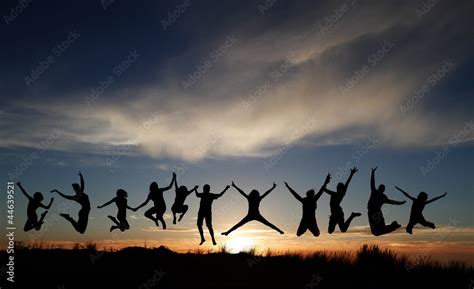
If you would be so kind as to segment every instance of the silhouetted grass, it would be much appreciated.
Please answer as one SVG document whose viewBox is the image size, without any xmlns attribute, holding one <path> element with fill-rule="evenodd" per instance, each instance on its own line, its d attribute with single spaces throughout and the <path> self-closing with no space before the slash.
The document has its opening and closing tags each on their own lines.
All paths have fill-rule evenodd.
<svg viewBox="0 0 474 289">
<path fill-rule="evenodd" d="M 413 262 L 406 257 L 397 255 L 394 251 L 376 246 L 363 245 L 356 253 L 316 251 L 310 254 L 302 254 L 290 251 L 281 253 L 268 250 L 260 254 L 253 247 L 239 254 L 230 254 L 227 246 L 222 246 L 215 252 L 200 250 L 183 254 L 176 253 L 164 247 L 155 248 L 131 247 L 120 250 L 97 250 L 97 244 L 89 242 L 84 244 L 77 243 L 69 250 L 58 248 L 46 248 L 40 243 L 28 246 L 22 243 L 17 243 L 16 257 L 16 288 L 58 288 L 64 285 L 64 288 L 107 288 L 111 287 L 126 288 L 303 288 L 307 289 L 326 288 L 396 288 L 409 287 L 432 288 L 459 288 L 468 289 L 474 277 L 473 268 L 459 262 L 445 264 L 426 258 Z"/>
</svg>

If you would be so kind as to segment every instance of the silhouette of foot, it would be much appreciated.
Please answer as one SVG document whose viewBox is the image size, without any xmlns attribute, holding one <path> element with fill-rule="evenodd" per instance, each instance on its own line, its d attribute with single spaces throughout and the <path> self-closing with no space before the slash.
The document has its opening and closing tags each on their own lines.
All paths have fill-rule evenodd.
<svg viewBox="0 0 474 289">
<path fill-rule="evenodd" d="M 173 219 L 173 224 L 176 224 L 176 218 Z"/>
<path fill-rule="evenodd" d="M 278 231 L 280 234 L 284 234 L 284 232 L 280 230 Z"/>
<path fill-rule="evenodd" d="M 165 228 L 166 230 L 166 224 L 164 223 L 162 225 L 164 230 Z"/>
<path fill-rule="evenodd" d="M 361 213 L 356 212 L 352 212 L 352 217 L 358 217 L 362 215 Z"/>
<path fill-rule="evenodd" d="M 158 220 L 155 220 L 155 223 L 157 227 L 159 227 L 159 223 Z"/>
<path fill-rule="evenodd" d="M 116 229 L 116 226 L 111 226 L 110 228 L 110 232 L 111 232 Z"/>
<path fill-rule="evenodd" d="M 217 243 L 213 238 L 212 242 L 214 246 L 218 244 Z"/>
<path fill-rule="evenodd" d="M 397 221 L 393 221 L 392 224 L 393 226 L 397 228 L 397 229 L 401 227 L 400 223 L 399 225 Z"/>
<path fill-rule="evenodd" d="M 230 232 L 222 232 L 221 235 L 227 236 L 229 233 Z"/>
<path fill-rule="evenodd" d="M 184 215 L 185 214 L 181 214 L 178 220 L 179 223 L 182 219 Z"/>
<path fill-rule="evenodd" d="M 433 224 L 429 224 L 428 227 L 434 229 L 437 227 Z"/>
<path fill-rule="evenodd" d="M 410 227 L 406 227 L 406 232 L 410 234 L 414 233 L 412 232 L 412 228 Z"/>
<path fill-rule="evenodd" d="M 206 240 L 205 239 L 201 239 L 201 241 L 199 245 L 202 245 Z"/>
</svg>

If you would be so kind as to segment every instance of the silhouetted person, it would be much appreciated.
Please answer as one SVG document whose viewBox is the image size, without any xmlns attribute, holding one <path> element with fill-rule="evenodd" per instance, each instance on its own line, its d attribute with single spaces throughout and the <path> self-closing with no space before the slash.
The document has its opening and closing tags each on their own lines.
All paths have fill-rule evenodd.
<svg viewBox="0 0 474 289">
<path fill-rule="evenodd" d="M 361 213 L 353 212 L 348 219 L 344 222 L 344 213 L 340 205 L 347 191 L 348 186 L 354 174 L 358 171 L 356 167 L 351 169 L 350 174 L 345 184 L 341 183 L 342 182 L 338 183 L 336 192 L 330 190 L 325 187 L 325 192 L 330 195 L 330 204 L 331 214 L 329 218 L 328 233 L 332 234 L 335 230 L 337 224 L 342 232 L 346 232 L 352 220 L 356 217 L 361 216 Z"/>
<path fill-rule="evenodd" d="M 378 236 L 392 232 L 401 227 L 397 221 L 393 221 L 390 225 L 386 225 L 381 208 L 384 204 L 401 205 L 407 201 L 397 201 L 389 199 L 384 193 L 385 191 L 385 187 L 382 183 L 377 189 L 375 183 L 375 173 L 377 167 L 372 169 L 371 178 L 371 193 L 370 198 L 368 204 L 368 217 L 371 230 L 373 235 Z"/>
<path fill-rule="evenodd" d="M 116 193 L 116 197 L 102 205 L 96 207 L 100 209 L 113 203 L 115 203 L 118 209 L 117 218 L 110 215 L 108 217 L 115 225 L 111 225 L 110 232 L 116 229 L 120 229 L 122 232 L 130 228 L 129 224 L 126 218 L 126 209 L 135 210 L 127 205 L 127 201 L 128 193 L 122 189 L 118 189 Z"/>
<path fill-rule="evenodd" d="M 24 230 L 25 232 L 29 231 L 33 229 L 40 230 L 44 219 L 47 213 L 53 202 L 54 198 L 51 199 L 48 205 L 45 205 L 41 202 L 44 200 L 43 193 L 39 192 L 34 193 L 33 197 L 30 196 L 22 186 L 20 182 L 16 183 L 20 188 L 23 194 L 27 197 L 28 201 L 27 212 L 27 220 L 24 226 Z M 40 219 L 38 221 L 38 217 L 35 211 L 40 207 L 46 209 L 41 215 Z"/>
<path fill-rule="evenodd" d="M 171 210 L 173 214 L 173 224 L 176 224 L 176 214 L 181 214 L 179 217 L 178 222 L 182 220 L 183 217 L 188 210 L 189 206 L 184 204 L 186 198 L 198 188 L 198 186 L 196 186 L 190 191 L 189 192 L 186 186 L 182 186 L 178 187 L 177 180 L 177 178 L 174 179 L 175 192 L 176 194 L 174 203 L 171 208 Z"/>
<path fill-rule="evenodd" d="M 80 204 L 81 208 L 78 213 L 78 220 L 76 221 L 68 214 L 59 214 L 64 218 L 72 224 L 76 231 L 82 234 L 85 232 L 88 224 L 89 215 L 91 208 L 89 199 L 88 195 L 84 191 L 84 180 L 83 175 L 79 171 L 80 181 L 80 185 L 76 183 L 73 183 L 72 186 L 75 192 L 75 195 L 71 196 L 66 195 L 55 189 L 51 191 L 51 193 L 56 192 L 61 196 L 69 200 L 75 201 Z"/>
<path fill-rule="evenodd" d="M 216 245 L 212 223 L 212 205 L 213 201 L 219 198 L 224 195 L 224 193 L 228 190 L 230 186 L 226 186 L 224 190 L 219 194 L 214 194 L 210 193 L 210 186 L 207 184 L 203 186 L 203 193 L 198 193 L 197 186 L 195 192 L 197 197 L 201 199 L 200 202 L 200 206 L 198 211 L 197 224 L 201 239 L 200 245 L 202 245 L 205 241 L 202 224 L 203 225 L 204 219 L 212 239 L 213 245 Z"/>
<path fill-rule="evenodd" d="M 269 194 L 276 186 L 274 182 L 272 188 L 267 191 L 262 195 L 255 189 L 251 191 L 249 195 L 246 194 L 232 182 L 232 186 L 243 196 L 247 199 L 248 203 L 248 212 L 246 216 L 242 220 L 227 231 L 221 234 L 226 236 L 235 230 L 248 222 L 255 220 L 260 222 L 269 227 L 277 231 L 281 234 L 284 234 L 284 232 L 274 225 L 268 221 L 261 215 L 259 211 L 259 207 L 261 200 Z"/>
<path fill-rule="evenodd" d="M 445 193 L 428 201 L 428 195 L 424 192 L 420 192 L 416 198 L 413 197 L 406 192 L 399 188 L 400 187 L 394 186 L 407 197 L 413 201 L 411 209 L 410 217 L 409 222 L 406 228 L 406 233 L 412 234 L 413 227 L 417 224 L 421 224 L 423 226 L 435 229 L 435 225 L 432 222 L 426 221 L 423 215 L 423 212 L 425 205 L 433 202 L 446 196 L 448 194 Z"/>
<path fill-rule="evenodd" d="M 144 215 L 155 222 L 156 226 L 159 226 L 159 221 L 162 223 L 163 229 L 166 229 L 166 224 L 164 220 L 163 216 L 166 210 L 166 204 L 163 195 L 164 192 L 170 189 L 173 185 L 176 175 L 177 174 L 173 173 L 173 177 L 168 187 L 160 188 L 156 182 L 151 182 L 149 189 L 150 191 L 146 200 L 140 205 L 133 210 L 136 211 L 147 204 L 150 200 L 153 201 L 154 205 L 153 207 L 146 211 Z"/>
<path fill-rule="evenodd" d="M 296 235 L 301 236 L 308 230 L 316 237 L 320 236 L 320 231 L 318 227 L 316 219 L 315 214 L 317 207 L 317 201 L 321 196 L 330 180 L 330 175 L 328 174 L 323 185 L 315 196 L 315 190 L 311 189 L 306 192 L 306 197 L 302 198 L 299 194 L 290 187 L 286 181 L 285 184 L 290 192 L 296 199 L 302 203 L 302 218 L 298 227 Z"/>
</svg>

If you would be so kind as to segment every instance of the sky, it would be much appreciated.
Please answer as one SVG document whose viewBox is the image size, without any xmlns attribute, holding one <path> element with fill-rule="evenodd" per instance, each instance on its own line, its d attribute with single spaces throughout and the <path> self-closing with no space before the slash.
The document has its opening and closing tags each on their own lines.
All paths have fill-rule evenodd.
<svg viewBox="0 0 474 289">
<path fill-rule="evenodd" d="M 83 172 L 92 205 L 88 230 L 84 235 L 77 234 L 57 213 L 68 211 L 74 217 L 79 206 L 66 202 L 57 195 L 42 231 L 25 233 L 21 229 L 26 219 L 27 201 L 17 187 L 15 213 L 18 239 L 26 243 L 67 244 L 90 241 L 105 247 L 166 245 L 177 251 L 196 250 L 200 241 L 195 222 L 199 201 L 193 194 L 186 201 L 190 209 L 181 223 L 172 226 L 170 212 L 175 190 L 165 192 L 168 228 L 165 232 L 143 217 L 144 210 L 127 213 L 132 229 L 124 233 L 109 233 L 110 222 L 106 216 L 117 214 L 114 206 L 98 210 L 96 206 L 111 199 L 120 187 L 129 193 L 128 203 L 134 207 L 145 200 L 149 184 L 156 180 L 161 187 L 169 184 L 173 170 L 178 174 L 178 183 L 188 186 L 211 184 L 211 192 L 218 193 L 233 180 L 248 193 L 253 187 L 263 193 L 274 181 L 278 186 L 261 204 L 261 214 L 285 231 L 283 237 L 257 223 L 249 224 L 227 237 L 219 235 L 242 218 L 247 210 L 246 201 L 232 188 L 214 204 L 214 225 L 218 242 L 236 252 L 251 247 L 279 251 L 354 250 L 364 243 L 378 244 L 411 255 L 474 262 L 473 180 L 474 162 L 474 106 L 473 1 L 281 1 L 142 1 L 136 2 L 105 0 L 85 3 L 81 1 L 2 1 L 0 31 L 3 36 L 0 73 L 0 174 L 3 183 L 20 180 L 28 192 L 43 192 L 46 202 L 51 197 L 50 190 L 55 189 L 72 194 L 71 184 L 78 181 L 77 171 Z M 389 198 L 404 200 L 404 196 L 393 188 L 397 185 L 414 195 L 424 190 L 432 197 L 448 192 L 447 197 L 426 207 L 424 216 L 438 226 L 436 230 L 416 228 L 414 236 L 406 234 L 403 228 L 392 234 L 376 237 L 369 235 L 366 208 L 370 190 L 370 168 L 378 166 L 376 182 L 385 184 Z M 299 238 L 295 234 L 301 213 L 300 205 L 283 186 L 286 180 L 301 196 L 310 188 L 319 188 L 328 172 L 332 173 L 331 189 L 346 179 L 352 166 L 359 167 L 342 204 L 347 217 L 351 212 L 362 212 L 346 233 L 326 234 L 330 199 L 326 194 L 318 201 L 317 218 L 322 234 L 318 239 L 307 234 Z M 384 206 L 386 222 L 395 220 L 406 226 L 411 208 L 408 201 L 404 206 Z"/>
</svg>

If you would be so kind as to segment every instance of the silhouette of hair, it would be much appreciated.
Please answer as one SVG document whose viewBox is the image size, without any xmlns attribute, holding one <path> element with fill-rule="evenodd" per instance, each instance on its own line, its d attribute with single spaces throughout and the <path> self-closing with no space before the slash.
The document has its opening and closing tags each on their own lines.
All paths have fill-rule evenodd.
<svg viewBox="0 0 474 289">
<path fill-rule="evenodd" d="M 313 197 L 315 193 L 316 192 L 312 189 L 311 189 L 306 192 L 306 196 L 311 197 Z"/>
<path fill-rule="evenodd" d="M 382 193 L 385 191 L 385 185 L 381 184 L 380 183 L 378 190 L 381 194 Z"/>
<path fill-rule="evenodd" d="M 337 186 L 337 192 L 342 192 L 344 190 L 345 186 L 343 183 L 339 182 Z"/>
<path fill-rule="evenodd" d="M 42 201 L 44 198 L 42 193 L 40 192 L 36 192 L 35 194 L 34 192 L 33 199 L 36 201 Z"/>
<path fill-rule="evenodd" d="M 179 193 L 183 193 L 184 194 L 188 192 L 188 190 L 186 186 L 183 185 L 179 187 L 178 190 Z"/>
<path fill-rule="evenodd" d="M 159 189 L 157 182 L 152 182 L 149 187 L 150 192 L 151 191 L 154 191 Z"/>
<path fill-rule="evenodd" d="M 116 193 L 116 196 L 122 198 L 126 198 L 128 197 L 128 193 L 126 191 L 122 189 L 118 189 Z"/>
<path fill-rule="evenodd" d="M 422 191 L 423 192 L 420 192 L 417 198 L 420 200 L 425 201 L 429 198 L 428 197 L 427 193 L 426 193 Z"/>
<path fill-rule="evenodd" d="M 73 183 L 72 186 L 75 191 L 80 191 L 80 185 L 77 183 Z"/>
<path fill-rule="evenodd" d="M 260 193 L 255 189 L 254 189 L 250 192 L 249 197 L 254 198 L 258 198 L 260 195 Z"/>
<path fill-rule="evenodd" d="M 209 193 L 210 192 L 210 188 L 209 184 L 205 184 L 203 187 L 203 191 L 206 193 Z"/>
</svg>

